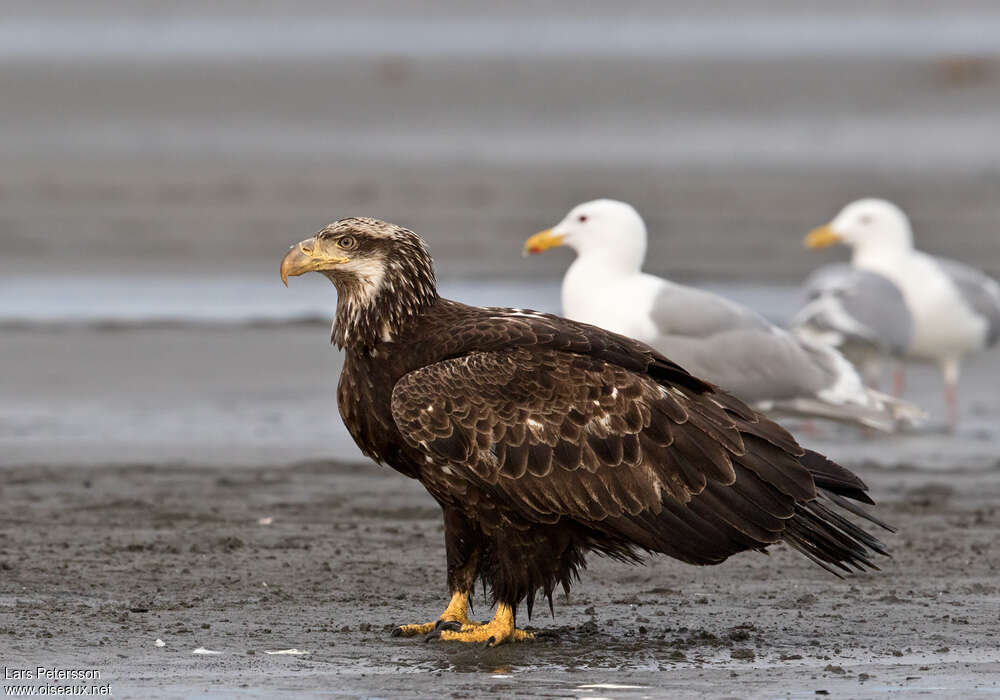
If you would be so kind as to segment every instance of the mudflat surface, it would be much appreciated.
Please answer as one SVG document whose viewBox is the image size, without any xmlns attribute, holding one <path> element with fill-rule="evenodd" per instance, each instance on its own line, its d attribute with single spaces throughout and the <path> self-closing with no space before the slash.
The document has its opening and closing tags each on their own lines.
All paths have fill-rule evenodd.
<svg viewBox="0 0 1000 700">
<path fill-rule="evenodd" d="M 418 484 L 374 465 L 316 462 L 269 468 L 138 466 L 13 468 L 4 472 L 4 510 L 0 517 L 0 648 L 6 668 L 48 667 L 98 669 L 117 697 L 294 696 L 478 697 L 815 697 L 818 690 L 840 697 L 991 697 L 1000 692 L 998 546 L 1000 472 L 869 471 L 865 475 L 880 502 L 879 513 L 900 529 L 885 538 L 895 555 L 877 572 L 839 581 L 782 546 L 770 556 L 738 555 L 719 567 L 695 568 L 661 557 L 634 569 L 595 557 L 569 600 L 557 599 L 554 620 L 544 610 L 525 623 L 554 632 L 555 638 L 489 650 L 389 636 L 393 625 L 436 618 L 445 600 L 442 530 L 438 509 Z M 477 598 L 476 616 L 488 616 L 487 604 Z M 293 648 L 306 654 L 268 654 Z M 200 647 L 220 654 L 193 654 Z"/>
</svg>

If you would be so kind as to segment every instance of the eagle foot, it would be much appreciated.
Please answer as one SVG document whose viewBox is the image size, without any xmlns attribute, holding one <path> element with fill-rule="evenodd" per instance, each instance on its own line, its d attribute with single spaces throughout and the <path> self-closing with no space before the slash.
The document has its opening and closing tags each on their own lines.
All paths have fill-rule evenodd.
<svg viewBox="0 0 1000 700">
<path fill-rule="evenodd" d="M 496 614 L 490 622 L 472 627 L 468 629 L 463 625 L 461 629 L 456 630 L 444 625 L 433 637 L 445 641 L 456 641 L 468 643 L 481 643 L 488 648 L 497 646 L 509 642 L 525 641 L 534 639 L 536 634 L 515 627 L 515 619 L 511 606 L 500 603 Z"/>
<path fill-rule="evenodd" d="M 439 619 L 435 621 L 421 624 L 410 624 L 398 626 L 392 630 L 392 636 L 399 637 L 425 636 L 429 639 L 435 638 L 445 629 L 456 631 L 473 629 L 483 624 L 469 620 L 467 615 L 469 592 L 460 593 L 454 593 L 448 606 Z"/>
<path fill-rule="evenodd" d="M 425 636 L 428 641 L 438 637 L 442 630 L 470 630 L 484 624 L 466 619 L 463 621 L 446 619 L 442 617 L 434 622 L 401 625 L 393 629 L 391 633 L 392 637 L 402 637 Z"/>
</svg>

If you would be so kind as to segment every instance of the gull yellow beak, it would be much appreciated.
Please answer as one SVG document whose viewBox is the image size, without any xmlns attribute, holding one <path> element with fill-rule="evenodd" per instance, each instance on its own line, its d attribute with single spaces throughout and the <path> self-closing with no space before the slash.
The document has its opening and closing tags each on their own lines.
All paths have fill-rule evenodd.
<svg viewBox="0 0 1000 700">
<path fill-rule="evenodd" d="M 547 229 L 533 235 L 525 242 L 522 253 L 525 256 L 540 253 L 550 248 L 557 247 L 563 245 L 565 239 L 564 235 L 554 233 L 552 229 Z"/>
<path fill-rule="evenodd" d="M 831 229 L 829 224 L 817 228 L 811 231 L 804 239 L 804 245 L 808 248 L 815 249 L 828 247 L 842 241 L 841 237 Z"/>
<path fill-rule="evenodd" d="M 349 258 L 324 255 L 318 241 L 313 237 L 302 241 L 292 246 L 281 261 L 280 272 L 282 281 L 287 287 L 287 280 L 289 276 L 298 276 L 308 272 L 326 269 L 330 267 L 348 262 Z"/>
</svg>

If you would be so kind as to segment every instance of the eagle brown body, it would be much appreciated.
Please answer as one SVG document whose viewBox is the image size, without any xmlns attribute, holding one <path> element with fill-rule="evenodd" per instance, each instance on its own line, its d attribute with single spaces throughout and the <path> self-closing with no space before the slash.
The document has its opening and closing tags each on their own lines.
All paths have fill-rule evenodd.
<svg viewBox="0 0 1000 700">
<path fill-rule="evenodd" d="M 430 259 L 418 237 L 405 229 L 371 219 L 344 219 L 294 247 L 282 263 L 282 276 L 322 270 L 338 286 L 338 312 L 332 337 L 347 351 L 337 399 L 344 423 L 365 455 L 421 482 L 443 509 L 450 604 L 439 622 L 399 627 L 401 635 L 434 632 L 444 639 L 497 643 L 531 636 L 514 627 L 515 610 L 525 600 L 529 611 L 539 591 L 550 600 L 557 586 L 568 590 L 590 550 L 632 562 L 647 552 L 661 552 L 692 564 L 717 564 L 735 553 L 785 541 L 828 569 L 874 568 L 869 552 L 885 553 L 878 541 L 834 510 L 838 506 L 869 518 L 844 497 L 870 503 L 861 479 L 819 455 L 802 449 L 784 429 L 713 386 L 698 379 L 642 343 L 584 324 L 532 311 L 471 307 L 437 296 Z M 473 583 L 482 578 L 499 604 L 496 618 L 485 626 L 469 621 L 465 612 Z"/>
</svg>

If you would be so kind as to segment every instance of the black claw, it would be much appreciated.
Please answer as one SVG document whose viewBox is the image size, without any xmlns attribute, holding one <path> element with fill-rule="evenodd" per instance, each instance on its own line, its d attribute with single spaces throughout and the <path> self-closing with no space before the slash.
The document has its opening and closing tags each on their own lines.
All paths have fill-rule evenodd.
<svg viewBox="0 0 1000 700">
<path fill-rule="evenodd" d="M 393 637 L 397 637 L 402 636 L 402 628 L 401 626 L 399 627 L 395 627 L 391 632 L 391 636 Z"/>
<path fill-rule="evenodd" d="M 491 636 L 485 643 L 483 648 L 488 649 L 494 647 L 495 645 L 496 640 L 494 636 Z"/>
<path fill-rule="evenodd" d="M 455 621 L 439 620 L 435 624 L 434 630 L 426 635 L 424 639 L 425 642 L 429 642 L 440 638 L 441 633 L 446 630 L 457 631 L 461 630 L 461 623 Z"/>
<path fill-rule="evenodd" d="M 452 631 L 460 631 L 462 626 L 461 622 L 439 619 L 435 624 L 435 631 L 451 630 Z"/>
</svg>

